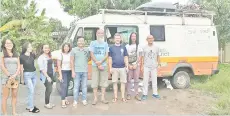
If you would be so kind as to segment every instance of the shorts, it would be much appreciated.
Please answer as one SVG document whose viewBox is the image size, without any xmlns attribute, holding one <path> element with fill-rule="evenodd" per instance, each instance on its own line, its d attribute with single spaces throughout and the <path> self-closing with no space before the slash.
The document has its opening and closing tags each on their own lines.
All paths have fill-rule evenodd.
<svg viewBox="0 0 230 116">
<path fill-rule="evenodd" d="M 118 78 L 120 78 L 120 82 L 123 83 L 127 83 L 127 72 L 125 68 L 112 68 L 112 81 L 113 83 L 117 83 L 118 82 Z"/>
<path fill-rule="evenodd" d="M 92 82 L 91 87 L 94 88 L 98 88 L 99 85 L 100 87 L 104 88 L 108 87 L 108 69 L 106 66 L 103 71 L 99 70 L 97 67 L 93 66 L 92 67 Z"/>
</svg>

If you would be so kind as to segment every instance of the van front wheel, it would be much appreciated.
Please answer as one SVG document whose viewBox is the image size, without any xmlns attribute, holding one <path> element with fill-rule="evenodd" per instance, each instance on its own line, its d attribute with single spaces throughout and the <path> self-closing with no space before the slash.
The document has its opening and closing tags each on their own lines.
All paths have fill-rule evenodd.
<svg viewBox="0 0 230 116">
<path fill-rule="evenodd" d="M 189 76 L 188 72 L 184 71 L 179 71 L 175 73 L 171 79 L 171 83 L 173 87 L 173 88 L 178 89 L 182 89 L 189 88 L 190 84 L 190 74 Z"/>
</svg>

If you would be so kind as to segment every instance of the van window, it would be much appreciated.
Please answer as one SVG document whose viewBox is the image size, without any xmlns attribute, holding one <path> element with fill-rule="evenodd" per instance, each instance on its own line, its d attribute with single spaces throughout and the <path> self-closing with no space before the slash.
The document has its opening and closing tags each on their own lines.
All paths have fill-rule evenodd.
<svg viewBox="0 0 230 116">
<path fill-rule="evenodd" d="M 165 26 L 161 25 L 151 25 L 150 28 L 150 34 L 154 36 L 156 42 L 157 41 L 165 41 Z"/>
<path fill-rule="evenodd" d="M 115 25 L 117 26 L 105 26 L 105 30 L 106 40 L 109 45 L 113 45 L 114 43 L 113 36 L 114 38 L 115 33 L 120 33 L 122 37 L 122 41 L 124 45 L 128 44 L 129 42 L 129 38 L 131 33 L 133 32 L 137 33 L 138 36 L 138 28 L 137 26 L 127 26 L 121 25 L 123 26 L 119 26 Z M 138 37 L 137 35 L 137 41 L 139 41 Z"/>
<path fill-rule="evenodd" d="M 85 45 L 88 46 L 90 45 L 91 41 L 96 40 L 96 33 L 97 29 L 100 29 L 96 27 L 90 28 L 92 27 L 88 28 L 89 27 L 85 28 L 84 29 L 84 35 L 85 41 Z"/>
<path fill-rule="evenodd" d="M 83 28 L 81 27 L 79 28 L 78 29 L 78 30 L 75 36 L 73 41 L 72 42 L 73 47 L 76 47 L 77 45 L 77 39 L 79 36 L 83 36 Z"/>
</svg>

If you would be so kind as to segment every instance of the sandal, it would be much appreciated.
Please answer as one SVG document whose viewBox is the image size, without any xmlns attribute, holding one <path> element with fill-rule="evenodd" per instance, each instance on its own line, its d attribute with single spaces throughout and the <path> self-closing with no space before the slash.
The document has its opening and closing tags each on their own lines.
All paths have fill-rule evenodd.
<svg viewBox="0 0 230 116">
<path fill-rule="evenodd" d="M 66 105 L 69 105 L 70 103 L 67 99 L 65 102 Z"/>
<path fill-rule="evenodd" d="M 108 104 L 109 102 L 106 100 L 102 100 L 100 101 L 104 104 Z"/>
<path fill-rule="evenodd" d="M 121 102 L 127 102 L 127 99 L 125 98 L 120 99 L 123 101 Z"/>
<path fill-rule="evenodd" d="M 117 102 L 118 98 L 113 98 L 112 102 L 115 103 Z"/>
<path fill-rule="evenodd" d="M 97 100 L 94 100 L 92 103 L 92 105 L 96 105 L 97 104 Z"/>
<path fill-rule="evenodd" d="M 40 112 L 40 111 L 37 107 L 33 107 L 35 108 L 31 111 L 29 109 L 29 112 L 36 113 Z"/>
<path fill-rule="evenodd" d="M 61 107 L 64 108 L 66 108 L 67 107 L 65 103 L 64 106 L 62 103 Z"/>
</svg>

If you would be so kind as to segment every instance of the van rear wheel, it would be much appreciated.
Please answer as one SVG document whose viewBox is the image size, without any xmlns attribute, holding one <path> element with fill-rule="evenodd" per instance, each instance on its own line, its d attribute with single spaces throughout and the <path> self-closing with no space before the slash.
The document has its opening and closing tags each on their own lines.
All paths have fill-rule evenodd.
<svg viewBox="0 0 230 116">
<path fill-rule="evenodd" d="M 188 72 L 181 70 L 179 71 L 177 71 L 173 76 L 171 79 L 171 83 L 173 87 L 173 88 L 178 89 L 183 89 L 191 87 L 190 86 L 190 76 Z"/>
</svg>

